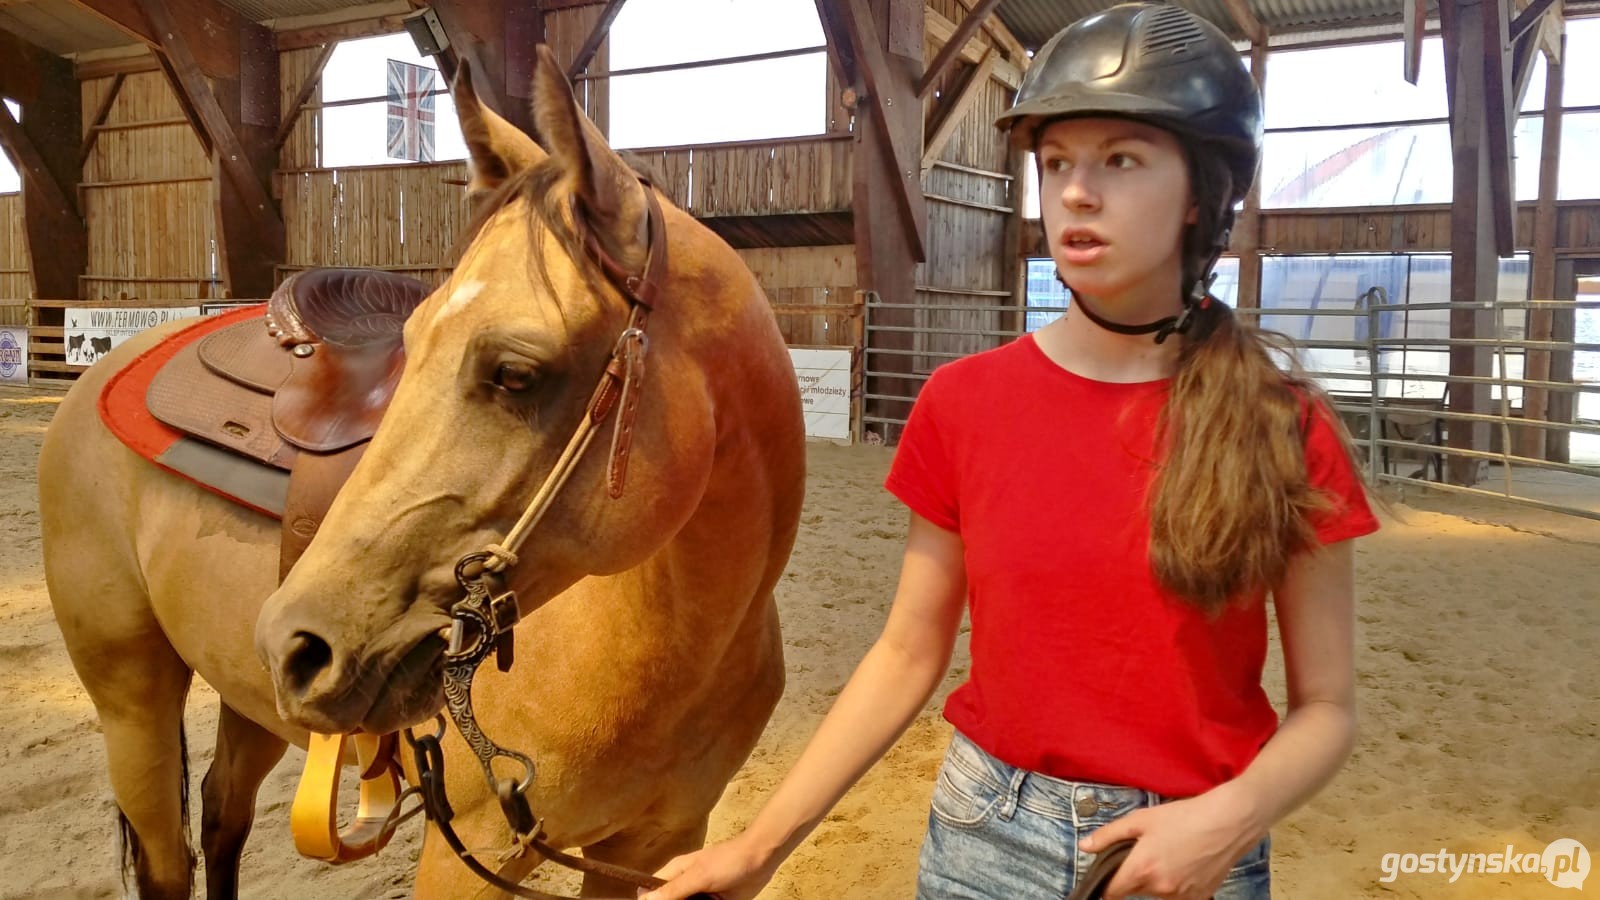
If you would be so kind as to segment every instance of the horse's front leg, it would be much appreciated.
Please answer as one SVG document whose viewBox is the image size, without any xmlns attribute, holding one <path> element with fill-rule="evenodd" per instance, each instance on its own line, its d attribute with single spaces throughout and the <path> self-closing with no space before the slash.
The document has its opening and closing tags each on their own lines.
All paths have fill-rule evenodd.
<svg viewBox="0 0 1600 900">
<path fill-rule="evenodd" d="M 653 873 L 674 857 L 700 849 L 704 845 L 708 824 L 708 815 L 687 826 L 668 831 L 644 828 L 618 834 L 584 848 L 584 858 L 625 867 L 646 874 Z M 582 884 L 580 897 L 632 897 L 636 892 L 637 886 L 588 873 Z"/>
<path fill-rule="evenodd" d="M 206 864 L 207 897 L 211 900 L 223 900 L 238 896 L 238 867 L 243 847 L 252 825 L 258 787 L 287 750 L 286 741 L 222 703 L 220 707 L 215 757 L 203 783 L 202 847 Z"/>
</svg>

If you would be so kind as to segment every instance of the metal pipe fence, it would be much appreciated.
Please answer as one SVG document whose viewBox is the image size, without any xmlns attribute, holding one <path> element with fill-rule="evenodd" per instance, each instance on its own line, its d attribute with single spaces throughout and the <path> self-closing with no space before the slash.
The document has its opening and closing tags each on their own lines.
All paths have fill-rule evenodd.
<svg viewBox="0 0 1600 900">
<path fill-rule="evenodd" d="M 1347 326 L 1320 329 L 1340 336 L 1294 338 L 1293 350 L 1305 372 L 1324 386 L 1362 454 L 1369 483 L 1494 498 L 1521 505 L 1600 521 L 1600 418 L 1586 418 L 1583 398 L 1600 393 L 1600 382 L 1574 372 L 1572 381 L 1525 377 L 1529 353 L 1559 355 L 1600 354 L 1600 342 L 1569 340 L 1530 340 L 1498 333 L 1504 311 L 1543 310 L 1572 313 L 1600 309 L 1600 301 L 1433 302 L 1390 303 L 1382 288 L 1373 288 L 1355 308 L 1276 307 L 1235 310 L 1243 317 L 1300 319 L 1313 327 L 1294 329 L 1311 336 L 1318 320 L 1355 320 Z M 886 304 L 871 296 L 866 306 L 865 399 L 874 403 L 861 420 L 887 437 L 904 424 L 918 390 L 938 364 L 1006 343 L 1063 313 L 1063 307 L 944 303 Z M 1383 328 L 1385 314 L 1450 313 L 1463 310 L 1493 314 L 1498 329 L 1494 337 L 1387 336 Z M 1558 434 L 1580 450 L 1564 461 L 1518 454 L 1518 433 L 1536 429 L 1548 439 Z M 1527 418 L 1522 407 L 1530 390 L 1570 399 L 1570 417 Z M 1450 375 L 1448 357 L 1455 347 L 1488 352 L 1493 363 L 1489 374 Z M 1471 459 L 1488 463 L 1488 477 L 1470 486 L 1447 481 L 1450 459 Z M 1493 430 L 1483 441 L 1466 446 L 1450 446 L 1449 429 L 1486 426 Z M 1487 390 L 1488 406 L 1472 405 Z"/>
</svg>

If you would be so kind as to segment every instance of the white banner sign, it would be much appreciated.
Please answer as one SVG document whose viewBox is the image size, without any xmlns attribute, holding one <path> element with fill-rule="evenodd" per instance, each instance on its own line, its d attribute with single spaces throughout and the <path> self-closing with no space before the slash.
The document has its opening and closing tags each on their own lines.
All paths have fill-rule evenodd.
<svg viewBox="0 0 1600 900">
<path fill-rule="evenodd" d="M 28 344 L 28 329 L 20 327 L 0 326 L 0 383 L 14 383 L 26 385 L 28 381 L 27 352 Z"/>
<path fill-rule="evenodd" d="M 847 441 L 851 438 L 851 351 L 847 349 L 831 350 L 789 349 L 799 383 L 804 412 L 806 433 L 808 437 Z"/>
<path fill-rule="evenodd" d="M 111 349 L 138 332 L 175 320 L 201 315 L 199 305 L 186 307 L 146 308 L 65 308 L 65 363 L 75 366 L 88 366 L 107 354 Z"/>
</svg>

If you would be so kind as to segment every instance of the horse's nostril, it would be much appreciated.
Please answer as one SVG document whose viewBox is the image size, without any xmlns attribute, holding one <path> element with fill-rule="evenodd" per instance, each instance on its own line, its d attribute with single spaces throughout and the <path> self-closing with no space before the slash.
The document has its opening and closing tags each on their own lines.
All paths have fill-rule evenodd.
<svg viewBox="0 0 1600 900">
<path fill-rule="evenodd" d="M 298 694 L 304 693 L 322 672 L 329 667 L 332 659 L 331 648 L 327 642 L 310 632 L 298 631 L 290 639 L 289 649 L 284 658 L 283 668 L 287 685 Z"/>
</svg>

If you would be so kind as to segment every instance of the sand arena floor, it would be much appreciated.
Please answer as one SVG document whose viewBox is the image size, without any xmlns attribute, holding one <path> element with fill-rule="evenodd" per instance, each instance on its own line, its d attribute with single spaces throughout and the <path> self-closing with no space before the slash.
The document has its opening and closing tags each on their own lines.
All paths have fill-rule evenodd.
<svg viewBox="0 0 1600 900">
<path fill-rule="evenodd" d="M 1539 851 L 1563 836 L 1583 842 L 1600 859 L 1600 525 L 1456 498 L 1415 497 L 1358 549 L 1360 744 L 1347 768 L 1325 792 L 1274 829 L 1276 895 L 1289 898 L 1421 897 L 1566 897 L 1539 875 L 1405 876 L 1380 884 L 1384 853 Z M 42 575 L 34 469 L 41 436 L 55 408 L 55 395 L 0 388 L 0 719 L 11 724 L 0 746 L 0 897 L 107 897 L 121 893 L 114 861 L 114 817 L 95 712 L 72 671 L 53 621 Z M 880 628 L 896 577 L 905 513 L 879 486 L 891 456 L 885 448 L 813 445 L 801 536 L 780 590 L 790 686 L 761 743 L 712 816 L 712 838 L 726 836 L 749 818 L 789 765 Z M 950 730 L 938 715 L 939 703 L 965 672 L 964 641 L 948 680 L 896 748 L 850 794 L 780 872 L 766 897 L 828 899 L 910 897 L 931 783 Z M 286 818 L 303 754 L 293 748 L 263 786 L 242 873 L 245 898 L 367 898 L 405 897 L 422 827 L 410 822 L 380 859 L 338 868 L 300 859 L 292 850 Z M 210 758 L 216 717 L 216 695 L 197 682 L 187 718 L 194 798 Z M 1282 702 L 1282 671 L 1274 648 L 1268 690 Z"/>
</svg>

